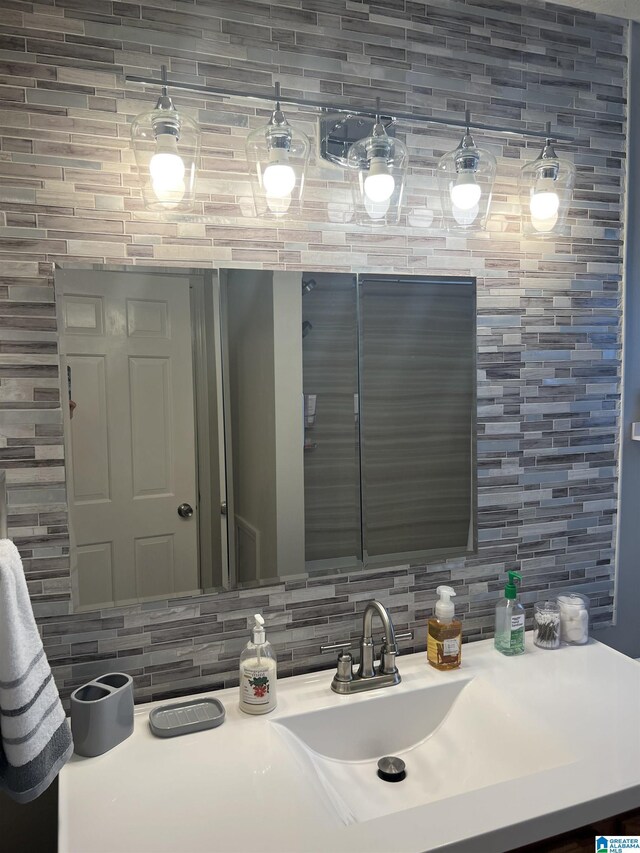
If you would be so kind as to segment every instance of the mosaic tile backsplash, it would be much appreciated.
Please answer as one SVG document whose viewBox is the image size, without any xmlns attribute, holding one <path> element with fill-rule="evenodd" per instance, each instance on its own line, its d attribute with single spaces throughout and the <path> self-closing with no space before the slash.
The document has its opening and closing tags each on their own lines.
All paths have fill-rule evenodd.
<svg viewBox="0 0 640 853">
<path fill-rule="evenodd" d="M 205 0 L 3 0 L 0 29 L 0 461 L 9 476 L 10 534 L 20 548 L 46 649 L 63 695 L 97 673 L 121 669 L 134 675 L 138 701 L 232 684 L 251 613 L 264 612 L 284 675 L 332 665 L 319 651 L 320 644 L 358 634 L 363 603 L 376 596 L 390 609 L 398 629 L 414 629 L 412 648 L 422 648 L 438 582 L 454 584 L 467 640 L 490 636 L 493 608 L 507 569 L 522 570 L 525 603 L 567 586 L 590 594 L 594 622 L 607 623 L 612 618 L 620 371 L 620 306 L 625 139 L 626 27 L 621 21 L 550 4 L 463 0 L 291 0 L 284 2 Z M 71 613 L 63 451 L 52 264 L 66 262 L 145 264 L 475 275 L 478 283 L 479 554 L 469 559 L 313 580 L 303 578 L 267 587 L 96 612 Z M 164 219 L 142 211 L 129 140 L 130 120 L 153 103 L 158 93 L 124 83 L 124 73 L 157 75 L 163 63 L 181 80 L 268 91 L 277 78 L 286 92 L 345 105 L 383 99 L 384 108 L 452 116 L 469 108 L 477 121 L 541 130 L 547 120 L 577 139 L 561 147 L 578 165 L 577 183 L 566 235 L 550 241 L 524 241 L 519 232 L 516 173 L 540 148 L 535 140 L 483 132 L 476 138 L 498 156 L 499 174 L 488 232 L 463 237 L 442 231 L 434 177 L 436 159 L 458 143 L 457 133 L 442 127 L 399 127 L 412 157 L 405 214 L 400 226 L 376 232 L 340 221 L 332 202 L 345 193 L 344 175 L 312 163 L 302 218 L 266 223 L 253 217 L 243 146 L 247 131 L 266 121 L 267 109 L 257 101 L 175 94 L 176 101 L 203 124 L 203 160 L 196 216 Z M 292 110 L 290 117 L 315 136 L 313 113 Z"/>
</svg>

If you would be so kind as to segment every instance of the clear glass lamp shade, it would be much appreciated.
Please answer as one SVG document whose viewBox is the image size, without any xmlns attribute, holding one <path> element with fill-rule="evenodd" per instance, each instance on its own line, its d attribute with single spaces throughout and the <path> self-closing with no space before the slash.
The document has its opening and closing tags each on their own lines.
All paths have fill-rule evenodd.
<svg viewBox="0 0 640 853">
<path fill-rule="evenodd" d="M 288 123 L 280 110 L 276 110 L 273 115 L 269 124 L 252 131 L 247 138 L 246 153 L 256 214 L 261 217 L 278 218 L 298 212 L 302 198 L 306 172 L 310 151 L 310 143 L 308 137 L 302 132 Z"/>
<path fill-rule="evenodd" d="M 485 229 L 490 209 L 493 186 L 496 174 L 496 159 L 489 151 L 477 147 L 470 135 L 466 133 L 457 149 L 447 153 L 438 162 L 437 173 L 444 227 L 451 231 L 473 231 Z"/>
<path fill-rule="evenodd" d="M 549 140 L 540 155 L 536 160 L 526 164 L 521 170 L 519 184 L 523 233 L 528 236 L 542 237 L 558 235 L 563 230 L 572 199 L 576 173 L 574 165 L 570 161 L 558 158 Z"/>
<path fill-rule="evenodd" d="M 402 142 L 388 136 L 382 124 L 378 123 L 373 128 L 372 135 L 353 144 L 348 153 L 348 171 L 352 192 L 355 220 L 357 224 L 378 226 L 393 225 L 399 222 L 408 166 L 408 157 L 406 148 Z"/>
<path fill-rule="evenodd" d="M 196 122 L 184 114 L 173 109 L 155 109 L 136 117 L 131 126 L 131 135 L 137 168 L 142 190 L 145 207 L 150 210 L 157 211 L 183 212 L 193 210 L 200 153 L 200 129 Z"/>
</svg>

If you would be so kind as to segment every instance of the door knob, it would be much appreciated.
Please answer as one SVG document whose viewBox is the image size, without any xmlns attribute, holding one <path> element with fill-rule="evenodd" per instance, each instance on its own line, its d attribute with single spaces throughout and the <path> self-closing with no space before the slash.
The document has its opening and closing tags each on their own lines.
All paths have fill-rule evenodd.
<svg viewBox="0 0 640 853">
<path fill-rule="evenodd" d="M 193 516 L 194 512 L 193 508 L 190 504 L 186 503 L 181 503 L 178 507 L 177 511 L 179 516 L 182 518 L 190 518 Z"/>
</svg>

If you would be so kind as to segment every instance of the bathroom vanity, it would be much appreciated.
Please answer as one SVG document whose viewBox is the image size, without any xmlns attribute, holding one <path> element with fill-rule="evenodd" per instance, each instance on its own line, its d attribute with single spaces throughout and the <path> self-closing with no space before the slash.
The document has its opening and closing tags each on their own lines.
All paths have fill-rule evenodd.
<svg viewBox="0 0 640 853">
<path fill-rule="evenodd" d="M 423 653 L 398 658 L 401 684 L 346 697 L 332 692 L 330 670 L 279 681 L 277 710 L 260 718 L 239 712 L 237 688 L 215 692 L 226 708 L 226 723 L 217 729 L 165 740 L 152 736 L 147 718 L 154 705 L 137 705 L 134 734 L 112 751 L 92 760 L 74 756 L 60 775 L 59 853 L 168 853 L 172 851 L 264 851 L 300 853 L 464 851 L 506 851 L 640 806 L 640 665 L 597 642 L 550 652 L 536 649 L 528 633 L 526 655 L 510 659 L 496 653 L 490 640 L 465 646 L 460 670 L 442 673 L 430 668 Z M 376 775 L 379 757 L 398 756 L 406 763 L 406 779 L 393 785 Z"/>
</svg>

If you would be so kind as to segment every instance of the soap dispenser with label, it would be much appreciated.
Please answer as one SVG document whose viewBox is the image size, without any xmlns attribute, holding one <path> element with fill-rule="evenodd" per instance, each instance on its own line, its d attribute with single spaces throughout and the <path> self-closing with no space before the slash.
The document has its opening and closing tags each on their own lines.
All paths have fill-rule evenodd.
<svg viewBox="0 0 640 853">
<path fill-rule="evenodd" d="M 461 663 L 462 622 L 454 617 L 454 605 L 451 598 L 457 594 L 450 586 L 439 586 L 436 591 L 439 599 L 435 607 L 435 614 L 428 622 L 427 651 L 427 657 L 430 664 L 439 670 L 450 670 L 459 667 Z"/>
<path fill-rule="evenodd" d="M 494 641 L 495 648 L 504 655 L 511 656 L 523 654 L 525 650 L 525 608 L 518 599 L 515 580 L 521 581 L 521 576 L 515 572 L 509 570 L 508 575 L 509 580 L 504 589 L 504 596 L 498 603 L 496 607 L 495 632 Z"/>
<path fill-rule="evenodd" d="M 256 614 L 254 618 L 255 622 L 252 632 L 252 638 L 247 644 L 240 657 L 239 687 L 240 691 L 239 706 L 242 711 L 249 714 L 263 714 L 272 711 L 276 706 L 276 692 L 277 668 L 276 655 L 271 645 L 266 639 L 264 620 L 260 614 Z"/>
</svg>

